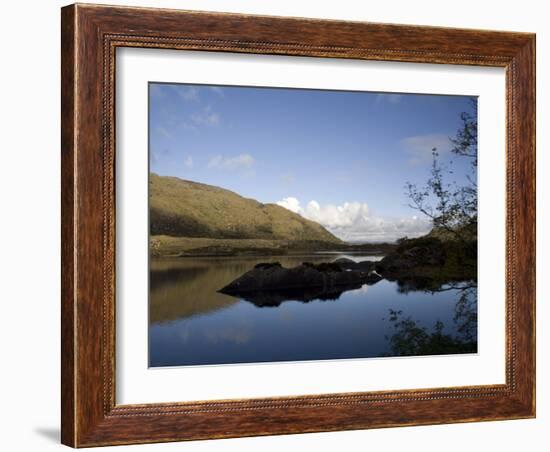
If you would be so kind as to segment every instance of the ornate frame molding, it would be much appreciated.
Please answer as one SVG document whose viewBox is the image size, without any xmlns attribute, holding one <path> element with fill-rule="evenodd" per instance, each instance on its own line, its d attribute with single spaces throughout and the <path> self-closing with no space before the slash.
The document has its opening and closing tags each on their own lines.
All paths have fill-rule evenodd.
<svg viewBox="0 0 550 452">
<path fill-rule="evenodd" d="M 79 5 L 62 8 L 62 402 L 62 443 L 76 447 L 87 446 L 398 426 L 534 417 L 535 413 L 535 36 L 530 34 L 299 19 L 168 10 Z M 115 94 L 116 49 L 120 47 L 141 47 L 224 52 L 257 53 L 412 62 L 506 67 L 507 142 L 506 297 L 506 384 L 500 385 L 253 399 L 140 405 L 115 405 Z"/>
</svg>

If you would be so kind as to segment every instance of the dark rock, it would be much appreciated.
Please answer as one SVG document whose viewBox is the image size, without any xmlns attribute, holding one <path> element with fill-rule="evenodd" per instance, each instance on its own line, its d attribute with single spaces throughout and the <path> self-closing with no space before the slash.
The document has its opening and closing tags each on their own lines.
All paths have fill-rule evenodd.
<svg viewBox="0 0 550 452">
<path fill-rule="evenodd" d="M 260 263 L 258 264 L 253 268 L 258 269 L 265 269 L 276 268 L 280 268 L 282 267 L 280 263 L 279 262 L 275 262 L 273 263 Z"/>
<path fill-rule="evenodd" d="M 342 257 L 335 260 L 332 262 L 338 264 L 342 266 L 353 264 L 355 264 L 355 261 L 351 260 L 352 259 Z"/>
<path fill-rule="evenodd" d="M 355 263 L 355 265 L 351 267 L 351 269 L 369 272 L 375 270 L 376 265 L 376 261 L 363 261 Z"/>
<path fill-rule="evenodd" d="M 356 262 L 350 259 L 346 258 L 339 258 L 332 263 L 337 264 L 343 269 L 348 270 L 357 270 L 362 271 L 369 272 L 375 269 L 376 262 L 372 261 L 366 261 Z"/>
<path fill-rule="evenodd" d="M 307 262 L 303 262 L 303 264 L 302 265 L 315 269 L 321 272 L 342 272 L 343 270 L 341 266 L 336 263 L 325 263 L 315 264 Z"/>
<path fill-rule="evenodd" d="M 375 269 L 382 274 L 391 273 L 401 272 L 412 268 L 416 265 L 413 259 L 397 254 L 392 254 L 387 256 L 375 265 Z"/>
<path fill-rule="evenodd" d="M 221 289 L 220 292 L 231 295 L 241 295 L 247 292 L 260 292 L 293 289 L 302 289 L 314 287 L 320 288 L 325 292 L 332 291 L 340 286 L 345 286 L 367 284 L 374 284 L 383 278 L 378 273 L 342 269 L 337 263 L 319 264 L 304 263 L 293 268 L 284 268 L 279 265 L 267 264 L 259 264 L 254 268 Z"/>
<path fill-rule="evenodd" d="M 437 267 L 445 264 L 446 255 L 445 250 L 440 241 L 436 240 L 431 240 L 416 246 L 398 248 L 397 250 L 389 254 L 375 265 L 376 270 L 384 276 L 394 276 L 400 274 L 408 274 L 416 268 L 423 267 Z"/>
</svg>

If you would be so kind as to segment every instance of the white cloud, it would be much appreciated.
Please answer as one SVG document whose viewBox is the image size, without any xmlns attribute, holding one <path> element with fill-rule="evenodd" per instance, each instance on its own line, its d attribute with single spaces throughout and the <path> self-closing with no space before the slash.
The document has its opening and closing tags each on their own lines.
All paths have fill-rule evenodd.
<svg viewBox="0 0 550 452">
<path fill-rule="evenodd" d="M 226 157 L 219 155 L 214 156 L 209 160 L 208 164 L 208 168 L 221 169 L 228 170 L 251 169 L 255 162 L 254 158 L 249 154 L 241 154 L 231 157 Z"/>
<path fill-rule="evenodd" d="M 150 87 L 149 92 L 151 97 L 160 99 L 165 97 L 165 93 L 163 89 L 163 85 L 159 84 L 151 84 Z"/>
<path fill-rule="evenodd" d="M 363 224 L 358 224 L 353 227 L 345 229 L 343 228 L 331 230 L 332 233 L 346 241 L 355 242 L 378 242 L 385 241 L 392 242 L 398 239 L 406 236 L 410 238 L 418 237 L 426 234 L 432 229 L 432 223 L 426 218 L 422 218 L 415 216 L 410 217 L 394 218 L 371 217 L 367 218 Z"/>
<path fill-rule="evenodd" d="M 287 197 L 282 200 L 277 202 L 276 204 L 285 208 L 295 213 L 297 213 L 301 214 L 302 210 L 300 206 L 300 204 L 297 198 L 293 197 Z"/>
<path fill-rule="evenodd" d="M 409 163 L 414 164 L 424 164 L 430 162 L 432 158 L 432 149 L 436 148 L 439 154 L 442 155 L 448 153 L 451 149 L 451 142 L 448 136 L 443 134 L 427 134 L 425 135 L 412 136 L 401 140 L 401 144 L 409 155 Z"/>
<path fill-rule="evenodd" d="M 184 166 L 189 169 L 193 167 L 194 164 L 192 156 L 187 156 L 184 160 Z"/>
<path fill-rule="evenodd" d="M 156 132 L 165 138 L 171 138 L 172 136 L 171 132 L 167 129 L 165 127 L 159 126 L 155 128 Z"/>
<path fill-rule="evenodd" d="M 177 92 L 181 99 L 188 102 L 191 101 L 199 101 L 199 91 L 197 88 L 193 87 L 184 87 L 180 86 L 176 88 Z"/>
<path fill-rule="evenodd" d="M 379 93 L 376 97 L 376 103 L 380 103 L 385 101 L 391 104 L 396 104 L 400 103 L 403 97 L 403 95 L 399 94 L 383 93 Z"/>
<path fill-rule="evenodd" d="M 211 85 L 210 90 L 217 94 L 221 97 L 223 98 L 225 95 L 224 90 L 220 87 L 216 86 L 212 86 Z"/>
<path fill-rule="evenodd" d="M 162 158 L 168 154 L 168 150 L 165 148 L 152 147 L 150 150 L 150 159 L 151 163 L 155 164 L 161 161 Z"/>
<path fill-rule="evenodd" d="M 197 132 L 197 126 L 193 125 L 195 124 L 190 124 L 189 122 L 183 121 L 181 124 L 182 127 L 187 130 L 191 130 L 195 132 Z"/>
<path fill-rule="evenodd" d="M 287 187 L 291 186 L 294 182 L 295 181 L 295 177 L 293 173 L 283 173 L 280 178 L 282 183 Z"/>
<path fill-rule="evenodd" d="M 329 204 L 322 206 L 313 199 L 305 207 L 303 215 L 308 218 L 321 224 L 326 227 L 333 229 L 338 228 L 346 228 L 351 227 L 367 219 L 369 215 L 369 209 L 366 203 L 352 202 L 346 202 L 339 206 Z"/>
<path fill-rule="evenodd" d="M 388 94 L 387 97 L 388 102 L 389 102 L 392 104 L 399 104 L 403 96 L 398 94 Z"/>
<path fill-rule="evenodd" d="M 356 202 L 346 202 L 341 205 L 321 205 L 314 200 L 307 203 L 303 208 L 296 197 L 288 197 L 276 203 L 281 206 L 308 219 L 320 224 L 342 240 L 354 242 L 367 242 L 394 241 L 404 236 L 415 237 L 425 234 L 431 229 L 431 221 L 416 216 L 397 218 L 386 218 L 373 216 L 367 204 Z"/>
<path fill-rule="evenodd" d="M 218 113 L 213 112 L 209 106 L 206 106 L 201 112 L 197 113 L 191 115 L 191 120 L 197 125 L 215 126 L 219 125 L 220 121 L 220 117 Z"/>
</svg>

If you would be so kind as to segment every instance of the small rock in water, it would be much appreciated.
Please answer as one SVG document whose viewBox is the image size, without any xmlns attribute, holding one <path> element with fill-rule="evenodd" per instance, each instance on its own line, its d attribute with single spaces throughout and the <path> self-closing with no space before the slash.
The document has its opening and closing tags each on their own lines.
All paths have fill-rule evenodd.
<svg viewBox="0 0 550 452">
<path fill-rule="evenodd" d="M 272 263 L 259 263 L 255 265 L 254 269 L 263 269 L 278 268 L 282 268 L 281 264 L 278 262 L 274 262 Z"/>
</svg>

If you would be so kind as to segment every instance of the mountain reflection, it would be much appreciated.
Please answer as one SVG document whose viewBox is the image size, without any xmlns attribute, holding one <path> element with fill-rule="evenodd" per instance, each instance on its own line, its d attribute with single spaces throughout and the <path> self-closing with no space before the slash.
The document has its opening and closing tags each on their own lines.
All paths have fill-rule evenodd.
<svg viewBox="0 0 550 452">
<path fill-rule="evenodd" d="M 169 259 L 151 259 L 150 266 L 150 292 L 149 311 L 150 323 L 155 324 L 211 313 L 232 307 L 243 298 L 259 306 L 277 306 L 287 299 L 291 299 L 305 302 L 318 298 L 324 300 L 337 300 L 344 291 L 361 288 L 358 286 L 340 289 L 341 291 L 322 294 L 313 292 L 274 294 L 267 296 L 259 294 L 238 298 L 218 292 L 218 290 L 255 266 L 259 262 L 279 261 L 284 265 L 290 267 L 300 264 L 304 260 L 304 256 L 279 256 L 272 259 L 264 257 L 258 258 L 201 258 L 185 259 L 181 258 Z M 326 262 L 328 257 L 320 255 L 306 257 L 311 262 Z M 330 259 L 339 258 L 338 254 L 330 257 Z"/>
</svg>

